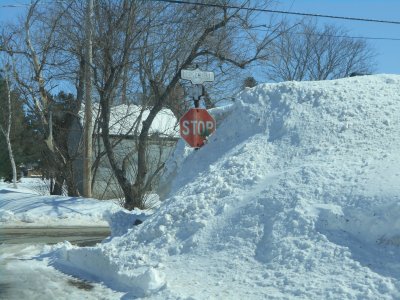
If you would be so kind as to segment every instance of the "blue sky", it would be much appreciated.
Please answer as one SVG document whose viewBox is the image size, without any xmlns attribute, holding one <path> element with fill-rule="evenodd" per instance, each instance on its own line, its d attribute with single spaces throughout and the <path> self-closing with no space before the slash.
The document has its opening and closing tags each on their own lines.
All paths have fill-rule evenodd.
<svg viewBox="0 0 400 300">
<path fill-rule="evenodd" d="M 288 10 L 295 12 L 301 12 L 341 16 L 361 18 L 389 20 L 396 21 L 400 21 L 400 0 L 384 0 L 380 1 L 376 0 L 313 0 L 281 0 L 276 9 Z M 400 25 L 363 22 L 318 18 L 318 22 L 322 24 L 327 23 L 341 26 L 349 30 L 349 35 L 356 36 L 397 38 L 400 39 Z M 378 54 L 376 58 L 376 73 L 383 73 L 400 74 L 400 61 L 399 57 L 400 49 L 400 41 L 370 40 L 368 42 Z"/>
<path fill-rule="evenodd" d="M 311 13 L 363 18 L 400 21 L 400 0 L 332 0 L 282 0 L 274 7 L 277 9 Z M 328 23 L 342 26 L 346 28 L 352 36 L 380 37 L 395 38 L 400 39 L 400 25 L 360 22 L 340 20 L 335 20 L 322 18 L 318 18 L 318 22 L 322 23 Z M 367 42 L 374 48 L 378 55 L 376 58 L 376 73 L 385 73 L 400 74 L 400 61 L 399 57 L 400 49 L 400 41 L 370 40 Z M 16 19 L 17 15 L 24 11 L 24 7 L 10 8 L 4 6 L 12 4 L 17 5 L 21 3 L 29 3 L 29 1 L 23 0 L 0 0 L 0 22 Z M 291 19 L 297 18 L 295 17 L 288 17 Z"/>
</svg>

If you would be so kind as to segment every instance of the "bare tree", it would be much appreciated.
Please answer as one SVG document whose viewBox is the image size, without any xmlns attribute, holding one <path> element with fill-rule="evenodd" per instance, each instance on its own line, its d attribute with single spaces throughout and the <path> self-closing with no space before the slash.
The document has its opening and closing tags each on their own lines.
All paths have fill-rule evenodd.
<svg viewBox="0 0 400 300">
<path fill-rule="evenodd" d="M 333 25 L 326 25 L 321 28 L 316 23 L 305 20 L 288 30 L 289 26 L 287 23 L 282 29 L 282 34 L 274 41 L 273 46 L 270 50 L 273 54 L 273 58 L 267 62 L 266 76 L 270 79 L 275 81 L 306 80 L 321 80 L 334 79 L 349 76 L 352 72 L 363 73 L 371 73 L 373 69 L 373 63 L 374 53 L 364 40 L 351 38 L 346 30 Z"/>
<path fill-rule="evenodd" d="M 51 167 L 51 176 L 56 178 L 55 189 L 50 192 L 59 193 L 65 180 L 69 195 L 79 195 L 74 176 L 74 170 L 71 164 L 76 155 L 71 152 L 65 137 L 57 139 L 54 135 L 53 109 L 56 103 L 51 95 L 52 89 L 58 85 L 60 81 L 66 79 L 61 71 L 61 67 L 69 63 L 70 57 L 65 56 L 65 52 L 59 51 L 57 35 L 61 22 L 70 6 L 49 6 L 44 10 L 38 6 L 39 1 L 35 1 L 29 8 L 26 18 L 21 26 L 10 27 L 8 31 L 2 34 L 2 51 L 8 54 L 11 59 L 13 67 L 13 74 L 20 92 L 26 99 L 25 103 L 28 110 L 37 116 L 41 124 L 41 130 L 47 149 L 44 155 Z M 73 118 L 79 110 L 80 104 L 70 103 L 70 107 L 66 107 L 62 117 L 64 126 L 68 127 L 72 125 Z"/>
<path fill-rule="evenodd" d="M 94 6 L 93 51 L 93 62 L 91 66 L 94 76 L 95 96 L 99 99 L 98 122 L 94 124 L 94 144 L 98 155 L 93 162 L 94 174 L 102 156 L 106 155 L 125 198 L 125 208 L 145 208 L 144 198 L 163 167 L 162 159 L 150 157 L 150 149 L 154 136 L 151 127 L 157 115 L 166 107 L 175 108 L 174 97 L 182 96 L 184 83 L 180 82 L 181 70 L 199 65 L 228 78 L 233 70 L 241 69 L 262 59 L 269 59 L 266 49 L 279 34 L 278 26 L 271 27 L 271 32 L 263 36 L 254 31 L 254 10 L 243 9 L 250 6 L 250 1 L 245 1 L 240 8 L 230 8 L 227 1 L 218 1 L 218 6 L 209 7 L 195 4 L 174 4 L 163 2 L 141 1 L 116 1 L 98 0 Z M 63 81 L 74 82 L 76 87 L 76 104 L 68 109 L 67 116 L 77 116 L 83 99 L 84 91 L 83 69 L 89 65 L 84 56 L 84 31 L 82 25 L 84 6 L 81 1 L 69 0 L 47 5 L 42 10 L 35 1 L 30 8 L 24 25 L 7 37 L 7 51 L 14 60 L 14 73 L 22 93 L 31 100 L 27 102 L 29 108 L 37 114 L 41 120 L 47 146 L 58 170 L 63 170 L 60 180 L 69 180 L 68 185 L 74 188 L 72 161 L 75 157 L 65 149 L 65 144 L 54 137 L 52 107 L 54 101 L 50 94 L 53 87 Z M 110 130 L 113 104 L 129 103 L 135 95 L 140 95 L 140 111 L 131 127 L 123 135 L 135 136 L 135 168 L 128 167 L 132 150 L 121 159 L 116 147 L 121 144 L 122 139 L 115 138 Z M 149 167 L 154 158 L 155 168 Z M 176 114 L 181 114 L 180 110 L 176 108 Z M 265 0 L 262 5 L 269 5 Z"/>
<path fill-rule="evenodd" d="M 133 31 L 136 12 L 137 7 L 135 3 L 130 1 L 123 1 L 123 3 L 116 3 L 101 1 L 95 6 L 94 19 L 95 26 L 94 35 L 94 45 L 95 49 L 93 57 L 94 71 L 94 85 L 99 95 L 101 109 L 100 111 L 102 140 L 107 154 L 108 159 L 121 187 L 128 185 L 126 177 L 123 173 L 115 156 L 111 138 L 110 137 L 110 121 L 111 107 L 114 102 L 117 90 L 120 84 L 125 65 L 128 64 L 136 36 Z M 127 192 L 123 188 L 124 194 Z"/>
<path fill-rule="evenodd" d="M 7 64 L 4 69 L 5 77 L 4 76 L 6 95 L 6 108 L 0 108 L 0 110 L 4 110 L 3 113 L 3 123 L 0 123 L 0 130 L 4 136 L 6 141 L 9 157 L 12 169 L 13 178 L 12 183 L 13 181 L 13 187 L 17 189 L 17 175 L 16 164 L 14 158 L 12 146 L 10 136 L 11 132 L 11 128 L 13 120 L 13 115 L 11 101 L 10 77 L 9 74 L 9 65 Z"/>
<path fill-rule="evenodd" d="M 102 16 L 102 24 L 98 24 L 102 39 L 97 44 L 98 52 L 102 54 L 102 68 L 94 69 L 97 76 L 97 82 L 103 82 L 98 87 L 102 112 L 101 122 L 103 140 L 111 166 L 125 196 L 125 205 L 126 209 L 143 208 L 143 198 L 153 179 L 162 168 L 162 164 L 149 174 L 148 157 L 149 131 L 156 116 L 166 105 L 168 99 L 173 93 L 179 83 L 181 70 L 212 60 L 214 65 L 220 68 L 227 64 L 241 69 L 261 58 L 266 58 L 264 48 L 272 41 L 271 34 L 260 39 L 256 34 L 251 33 L 251 12 L 240 8 L 232 9 L 226 6 L 216 7 L 207 7 L 196 5 L 173 5 L 164 3 L 144 2 L 140 4 L 124 2 L 124 12 L 113 18 Z M 149 113 L 142 123 L 139 136 L 137 153 L 138 157 L 136 177 L 133 181 L 129 180 L 122 166 L 116 161 L 109 138 L 109 109 L 114 94 L 122 79 L 123 66 L 134 57 L 139 63 L 138 69 L 139 75 L 138 80 L 141 85 L 143 95 L 153 98 Z M 124 30 L 119 29 L 116 25 L 129 24 L 134 21 L 135 26 L 129 27 Z M 118 21 L 111 24 L 103 21 L 108 19 Z M 104 12 L 109 14 L 110 7 Z M 103 76 L 98 76 L 101 69 Z M 113 7 L 114 13 L 118 9 Z"/>
</svg>

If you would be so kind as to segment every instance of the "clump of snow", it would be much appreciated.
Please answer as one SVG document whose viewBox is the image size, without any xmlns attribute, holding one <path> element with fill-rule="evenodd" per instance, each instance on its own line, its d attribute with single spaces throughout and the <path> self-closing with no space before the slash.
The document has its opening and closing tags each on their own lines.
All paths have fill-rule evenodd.
<svg viewBox="0 0 400 300">
<path fill-rule="evenodd" d="M 168 189 L 169 196 L 154 214 L 150 216 L 139 226 L 134 226 L 124 234 L 93 248 L 66 247 L 55 252 L 55 264 L 64 271 L 100 281 L 133 297 L 149 297 L 153 299 L 283 299 L 289 298 L 314 299 L 400 299 L 399 229 L 400 201 L 400 156 L 400 75 L 375 75 L 320 82 L 292 82 L 259 85 L 242 93 L 207 145 L 197 151 L 192 151 L 180 144 L 175 154 L 167 164 L 170 176 L 175 178 Z"/>
<path fill-rule="evenodd" d="M 58 247 L 56 252 L 56 256 L 54 256 L 52 265 L 80 278 L 84 277 L 91 281 L 104 281 L 110 287 L 115 290 L 129 293 L 133 298 L 146 296 L 155 292 L 163 288 L 166 282 L 164 275 L 155 268 L 149 266 L 137 268 L 134 270 L 125 269 L 114 263 L 106 256 L 101 249 L 95 247 L 81 248 L 75 248 L 68 242 L 64 242 L 64 244 Z M 73 261 L 78 264 L 73 267 L 67 261 Z M 69 251 L 73 249 L 75 251 Z"/>
<path fill-rule="evenodd" d="M 155 193 L 146 195 L 146 203 L 150 203 L 153 207 L 151 209 L 143 210 L 136 209 L 132 211 L 122 210 L 106 210 L 103 215 L 103 219 L 107 221 L 111 231 L 111 238 L 125 234 L 126 232 L 134 226 L 137 226 L 143 223 L 154 211 L 160 204 L 159 196 Z"/>
<path fill-rule="evenodd" d="M 131 211 L 124 211 L 122 210 L 114 212 L 108 211 L 104 214 L 104 219 L 108 222 L 111 232 L 111 237 L 120 236 L 126 233 L 130 229 L 134 226 L 140 225 L 147 218 L 150 213 L 144 211 L 139 213 L 137 210 Z"/>
<path fill-rule="evenodd" d="M 14 214 L 13 212 L 8 210 L 0 209 L 0 222 L 9 222 L 15 220 Z"/>
</svg>

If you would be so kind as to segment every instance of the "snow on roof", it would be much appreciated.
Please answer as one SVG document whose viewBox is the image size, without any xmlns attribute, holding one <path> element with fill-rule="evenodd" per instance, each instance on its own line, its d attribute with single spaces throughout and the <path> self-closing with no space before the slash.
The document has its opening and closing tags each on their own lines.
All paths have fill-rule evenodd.
<svg viewBox="0 0 400 300">
<path fill-rule="evenodd" d="M 197 151 L 187 148 L 181 140 L 163 177 L 174 177 L 169 198 L 162 203 L 158 211 L 140 225 L 133 228 L 123 235 L 90 249 L 63 246 L 59 251 L 58 261 L 76 274 L 92 274 L 113 288 L 128 292 L 133 298 L 146 296 L 150 299 L 350 299 L 399 299 L 400 291 L 399 250 L 400 214 L 400 75 L 375 75 L 328 81 L 264 84 L 242 92 L 227 117 L 204 147 Z M 120 226 L 118 222 L 111 226 Z"/>
<path fill-rule="evenodd" d="M 142 127 L 142 122 L 148 117 L 150 110 L 134 104 L 120 104 L 122 105 L 112 106 L 110 114 L 110 134 L 115 135 L 135 135 L 135 129 L 137 129 L 137 135 L 139 134 Z M 179 133 L 178 122 L 172 111 L 168 109 L 163 109 L 156 115 L 149 132 L 150 135 L 156 134 L 161 136 L 174 137 L 178 137 Z M 95 119 L 98 114 L 99 108 L 98 102 L 93 105 L 93 116 Z M 84 106 L 80 112 L 80 114 L 83 120 L 84 112 Z"/>
</svg>

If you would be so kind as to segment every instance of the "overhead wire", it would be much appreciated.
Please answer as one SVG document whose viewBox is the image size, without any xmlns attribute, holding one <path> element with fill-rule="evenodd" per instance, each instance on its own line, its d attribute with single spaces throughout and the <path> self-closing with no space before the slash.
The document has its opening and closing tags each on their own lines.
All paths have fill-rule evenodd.
<svg viewBox="0 0 400 300">
<path fill-rule="evenodd" d="M 197 2 L 182 0 L 151 0 L 157 2 L 164 2 L 176 4 L 192 5 L 196 5 L 210 7 L 214 7 L 234 9 L 238 9 L 261 12 L 282 14 L 295 15 L 314 17 L 321 18 L 329 18 L 346 20 L 351 21 L 356 21 L 369 22 L 391 24 L 396 25 L 400 25 L 400 21 L 386 20 L 373 19 L 363 18 L 349 17 L 329 15 L 318 14 L 277 10 L 266 9 L 251 7 L 243 7 L 235 5 L 224 5 L 208 3 Z M 400 41 L 400 38 L 384 37 L 353 36 L 333 36 L 331 37 L 356 39 L 373 40 Z M 17 8 L 29 6 L 31 4 L 24 4 L 8 4 L 0 5 L 1 8 Z M 51 2 L 44 1 L 38 3 L 42 4 L 50 4 Z M 288 34 L 306 34 L 299 32 L 291 32 Z M 269 30 L 255 29 L 253 30 L 266 32 Z M 314 34 L 312 35 L 327 36 L 323 34 Z"/>
<path fill-rule="evenodd" d="M 265 9 L 261 8 L 249 7 L 245 7 L 234 5 L 226 5 L 207 3 L 189 1 L 181 0 L 151 0 L 158 2 L 164 2 L 178 4 L 196 5 L 200 6 L 213 7 L 226 8 L 233 9 L 237 9 L 262 12 L 283 14 L 313 17 L 339 19 L 351 21 L 358 21 L 365 22 L 382 23 L 400 25 L 400 21 L 386 20 L 375 19 L 354 17 L 350 17 L 330 15 L 310 13 L 300 12 L 295 12 L 280 10 Z"/>
<path fill-rule="evenodd" d="M 337 38 L 344 38 L 355 39 L 374 40 L 379 40 L 396 41 L 400 41 L 400 38 L 382 37 L 375 37 L 361 36 L 357 36 L 337 35 L 324 34 L 314 33 L 298 32 L 292 31 L 281 31 L 278 33 L 282 33 L 284 32 L 288 34 L 307 35 L 323 36 Z M 272 32 L 271 30 L 263 29 L 254 29 L 252 30 L 263 32 Z"/>
<path fill-rule="evenodd" d="M 164 2 L 178 4 L 194 5 L 210 7 L 214 7 L 234 9 L 239 9 L 243 10 L 263 12 L 270 13 L 284 14 L 293 15 L 314 17 L 321 18 L 328 18 L 345 20 L 352 21 L 368 22 L 379 23 L 384 23 L 389 24 L 400 25 L 400 21 L 388 20 L 376 19 L 355 17 L 351 17 L 330 15 L 312 13 L 298 12 L 279 10 L 266 9 L 262 8 L 250 7 L 246 7 L 235 5 L 225 5 L 209 3 L 197 2 L 181 0 L 151 0 L 157 2 Z M 6 4 L 0 5 L 0 7 L 5 8 L 15 8 L 27 6 L 31 4 L 24 4 Z M 40 4 L 49 3 L 53 2 L 48 2 L 47 1 Z"/>
<path fill-rule="evenodd" d="M 1 3 L 0 8 L 20 8 L 27 7 L 31 6 L 31 3 L 14 3 L 10 4 L 2 4 Z M 40 1 L 36 4 L 41 5 L 51 4 L 55 2 L 65 2 L 63 1 L 58 1 L 60 0 L 53 1 L 48 0 L 44 1 Z M 15 2 L 14 0 L 13 2 Z"/>
<path fill-rule="evenodd" d="M 297 15 L 315 17 L 331 18 L 338 19 L 342 19 L 352 21 L 360 21 L 369 22 L 384 23 L 389 24 L 400 25 L 400 21 L 384 20 L 361 18 L 349 17 L 335 16 L 331 15 L 315 14 L 299 12 L 295 12 L 278 10 L 274 10 L 258 8 L 250 7 L 244 7 L 232 5 L 223 5 L 217 4 L 196 2 L 183 0 L 151 0 L 157 2 L 164 2 L 176 4 L 192 5 L 196 5 L 210 7 L 214 7 L 236 9 L 273 13 L 293 15 Z M 343 35 L 344 36 L 329 35 L 330 37 L 345 38 L 355 39 L 374 40 L 400 41 L 400 38 L 384 37 L 353 36 L 349 36 Z M 300 32 L 289 32 L 289 34 L 307 34 Z M 254 30 L 259 31 L 267 32 L 269 30 L 258 29 Z M 312 35 L 325 36 L 329 36 L 324 34 L 316 34 L 316 33 Z M 293 2 L 291 6 L 293 6 Z"/>
</svg>

